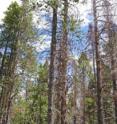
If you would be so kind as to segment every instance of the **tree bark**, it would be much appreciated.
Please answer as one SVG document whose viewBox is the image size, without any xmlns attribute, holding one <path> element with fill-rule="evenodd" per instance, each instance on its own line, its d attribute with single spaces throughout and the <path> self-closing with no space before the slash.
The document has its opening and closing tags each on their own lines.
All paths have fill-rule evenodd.
<svg viewBox="0 0 117 124">
<path fill-rule="evenodd" d="M 2 89 L 1 94 L 2 94 L 0 98 L 0 111 L 1 109 L 0 118 L 0 124 L 7 124 L 9 113 L 8 115 L 9 111 L 9 110 L 11 106 L 11 104 L 9 104 L 9 102 L 11 98 L 12 93 L 14 85 L 15 73 L 16 62 L 17 64 L 16 59 L 17 61 L 17 45 L 18 41 L 16 41 L 13 45 L 11 49 L 11 52 L 10 57 L 8 61 L 8 63 L 5 68 L 6 70 L 5 69 L 5 74 L 3 75 L 4 77 L 4 81 L 3 83 L 4 87 Z"/>
<path fill-rule="evenodd" d="M 52 97 L 53 85 L 54 81 L 53 83 L 54 77 L 54 66 L 55 56 L 56 52 L 55 54 L 56 50 L 56 39 L 57 25 L 57 1 L 55 1 L 55 5 L 53 9 L 53 14 L 52 29 L 52 34 L 51 49 L 50 62 L 49 75 L 48 90 L 48 124 L 52 124 Z"/>
<path fill-rule="evenodd" d="M 93 0 L 93 9 L 94 23 L 94 32 L 95 36 L 94 34 L 95 42 L 96 56 L 96 64 L 97 68 L 96 66 L 97 75 L 96 73 L 97 77 L 97 81 L 96 79 L 97 85 L 97 114 L 98 124 L 103 124 L 103 119 L 102 108 L 101 99 L 102 101 L 101 94 L 101 79 L 100 75 L 101 77 L 100 72 L 100 62 L 99 47 L 99 39 L 98 34 L 97 19 L 97 15 L 96 4 L 96 0 Z"/>
<path fill-rule="evenodd" d="M 116 59 L 116 55 L 115 57 L 116 51 L 116 47 L 115 47 L 117 44 L 116 37 L 116 33 L 117 32 L 113 31 L 113 26 L 112 26 L 113 24 L 112 17 L 108 15 L 111 15 L 111 8 L 110 10 L 111 5 L 110 1 L 106 0 L 104 0 L 103 3 L 104 3 L 104 7 L 105 11 L 104 11 L 106 14 L 106 18 L 105 16 L 106 20 L 106 22 L 105 26 L 106 24 L 107 33 L 108 37 L 109 47 L 110 60 L 111 60 L 110 62 L 112 75 L 111 78 L 112 76 L 113 90 L 113 99 L 114 103 L 115 115 L 115 123 L 117 124 L 117 97 L 116 99 L 117 95 L 117 88 L 116 75 L 117 77 L 116 72 L 116 62 L 117 64 Z"/>
<path fill-rule="evenodd" d="M 55 104 L 56 114 L 54 124 L 64 124 L 68 123 L 66 121 L 66 108 L 67 110 L 66 103 L 66 80 L 67 64 L 67 59 L 68 61 L 67 55 L 68 57 L 67 53 L 68 51 L 66 50 L 68 50 L 67 46 L 68 44 L 68 40 L 67 36 L 68 34 L 67 29 L 67 25 L 68 9 L 68 0 L 64 0 L 64 7 L 63 22 L 62 37 L 60 44 L 60 48 L 59 52 L 60 50 L 59 58 L 58 73 L 58 77 L 57 82 L 55 87 L 56 93 L 56 99 Z"/>
<path fill-rule="evenodd" d="M 113 53 L 116 52 L 117 46 L 117 41 L 115 36 L 114 38 L 115 40 L 113 42 L 116 40 L 116 42 L 115 46 L 116 46 L 113 50 L 115 51 L 112 53 L 111 60 L 111 65 L 112 75 L 113 89 L 113 97 L 114 95 L 113 99 L 114 97 L 113 101 L 114 99 L 115 114 L 115 123 L 117 124 L 117 69 L 116 71 L 117 67 L 117 59 L 116 61 L 117 58 L 113 55 L 117 53 Z M 114 45 L 115 44 L 113 44 L 113 45 Z"/>
</svg>

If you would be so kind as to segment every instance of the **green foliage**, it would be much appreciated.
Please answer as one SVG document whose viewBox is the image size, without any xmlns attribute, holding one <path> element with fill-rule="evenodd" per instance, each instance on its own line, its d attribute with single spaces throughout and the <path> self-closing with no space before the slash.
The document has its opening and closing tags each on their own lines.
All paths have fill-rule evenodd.
<svg viewBox="0 0 117 124">
<path fill-rule="evenodd" d="M 3 19 L 4 25 L 3 23 L 2 31 L 0 31 L 0 49 L 8 48 L 4 57 L 4 61 L 3 72 L 11 67 L 9 63 L 16 65 L 14 75 L 15 79 L 8 76 L 1 76 L 4 77 L 0 79 L 0 94 L 1 92 L 2 86 L 5 90 L 4 86 L 8 86 L 5 84 L 12 84 L 13 90 L 9 93 L 15 97 L 12 102 L 12 109 L 10 117 L 11 124 L 47 124 L 47 119 L 48 97 L 48 63 L 42 64 L 37 65 L 35 48 L 33 46 L 34 41 L 36 41 L 36 34 L 34 30 L 33 19 L 33 13 L 29 12 L 32 8 L 30 5 L 33 5 L 34 10 L 36 6 L 43 7 L 38 9 L 40 13 L 43 8 L 44 7 L 47 7 L 46 10 L 47 14 L 49 13 L 48 6 L 52 9 L 56 9 L 58 7 L 58 11 L 57 15 L 60 20 L 57 21 L 57 39 L 61 41 L 59 42 L 56 48 L 57 52 L 52 52 L 58 55 L 54 58 L 56 58 L 57 62 L 55 66 L 58 65 L 60 58 L 61 60 L 62 53 L 60 49 L 59 49 L 61 42 L 65 39 L 61 40 L 62 33 L 67 32 L 68 26 L 71 32 L 68 31 L 68 35 L 73 33 L 75 35 L 75 39 L 73 35 L 73 41 L 82 36 L 81 35 L 80 26 L 83 20 L 76 20 L 74 16 L 68 17 L 70 13 L 66 14 L 66 18 L 65 20 L 64 5 L 64 1 L 54 0 L 46 0 L 43 6 L 43 0 L 39 0 L 42 2 L 40 5 L 36 0 L 22 0 L 23 5 L 19 6 L 17 2 L 12 2 L 8 9 L 5 13 L 5 18 Z M 70 124 L 73 120 L 74 114 L 78 114 L 78 117 L 80 117 L 80 111 L 85 111 L 85 118 L 87 124 L 96 124 L 97 119 L 95 114 L 97 109 L 96 102 L 96 80 L 94 76 L 97 76 L 93 72 L 87 53 L 82 52 L 79 58 L 75 64 L 73 71 L 73 77 L 68 75 L 72 72 L 71 65 L 71 61 L 69 68 L 70 72 L 67 71 L 68 77 L 67 84 L 67 88 L 68 92 L 66 94 L 67 98 L 65 99 L 67 102 L 67 115 L 66 119 L 68 119 Z M 113 118 L 113 97 L 116 97 L 116 92 L 113 96 L 112 78 L 111 74 L 110 63 L 101 59 L 102 56 L 100 56 L 101 70 L 101 98 L 103 103 L 102 107 L 105 121 L 112 124 L 114 119 Z M 113 51 L 114 57 L 115 55 L 114 50 L 116 46 L 115 41 L 111 44 L 105 43 L 105 48 L 101 47 L 109 57 Z M 14 47 L 17 53 L 16 61 L 13 64 L 10 56 Z M 74 111 L 75 104 L 74 101 L 78 101 L 76 108 L 80 109 L 80 106 L 82 109 L 82 102 L 85 104 L 85 110 L 77 110 L 78 112 Z M 69 4 L 66 8 L 69 10 L 69 7 L 73 4 L 77 4 L 80 0 L 68 0 Z M 0 50 L 0 65 L 3 58 L 2 52 Z M 58 72 L 59 69 L 55 67 L 55 72 L 57 76 Z M 45 35 L 39 36 L 43 39 L 45 39 Z M 83 97 L 83 100 L 81 103 L 79 102 Z M 70 21 L 67 24 L 67 18 Z M 12 74 L 13 70 L 8 73 Z M 111 41 L 112 40 L 116 41 L 112 37 Z M 64 29 L 62 32 L 60 28 Z M 2 111 L 0 111 L 1 114 L 5 109 Z M 32 4 L 28 3 L 32 1 Z M 62 27 L 61 26 L 61 20 L 62 21 Z M 77 46 L 74 47 L 77 49 Z M 59 54 L 59 50 L 60 52 L 60 57 Z M 63 99 L 62 96 L 60 99 Z M 68 40 L 69 42 L 69 35 Z"/>
<path fill-rule="evenodd" d="M 48 5 L 52 7 L 52 8 L 56 8 L 57 4 L 57 0 L 48 0 Z"/>
<path fill-rule="evenodd" d="M 27 4 L 24 4 L 21 6 L 18 5 L 17 2 L 13 2 L 5 13 L 6 14 L 4 20 L 2 21 L 4 21 L 3 38 L 4 45 L 0 47 L 2 47 L 2 48 L 6 47 L 7 49 L 15 49 L 17 52 L 16 57 L 17 55 L 16 61 L 14 61 L 18 63 L 14 63 L 12 64 L 17 64 L 15 72 L 15 79 L 11 79 L 11 77 L 5 77 L 3 82 L 13 82 L 13 90 L 11 94 L 16 97 L 15 101 L 13 101 L 13 108 L 11 118 L 11 123 L 14 124 L 22 124 L 26 123 L 28 124 L 30 121 L 31 114 L 29 114 L 29 105 L 26 100 L 25 97 L 24 93 L 23 95 L 25 89 L 24 88 L 25 83 L 30 83 L 34 82 L 31 80 L 36 74 L 36 60 L 34 48 L 32 47 L 32 43 L 34 39 L 34 32 L 32 22 L 32 14 L 28 13 L 27 12 Z M 6 68 L 7 70 L 7 64 L 12 62 L 9 56 L 11 55 L 11 54 L 10 50 L 5 54 L 4 66 L 5 65 L 4 69 Z M 30 75 L 30 80 L 28 80 L 28 79 Z M 29 104 L 31 102 L 30 100 Z M 30 123 L 33 124 L 33 122 Z M 14 72 L 9 72 L 12 73 Z M 19 94 L 21 93 L 22 95 Z"/>
<path fill-rule="evenodd" d="M 32 105 L 29 107 L 33 108 L 30 110 L 33 110 L 34 113 L 37 113 L 39 120 L 39 122 L 45 124 L 47 121 L 47 103 L 48 105 L 47 98 L 47 90 L 48 92 L 47 85 L 47 77 L 48 73 L 47 66 L 45 65 L 39 65 L 38 77 L 37 84 L 33 87 L 32 91 L 33 90 L 31 97 L 33 102 L 32 101 Z"/>
<path fill-rule="evenodd" d="M 47 100 L 48 102 L 47 91 L 48 91 L 47 84 L 47 78 L 48 72 L 47 65 L 46 64 L 42 65 L 39 65 L 38 72 L 38 78 L 37 82 L 35 82 L 32 86 L 28 87 L 28 95 L 29 93 L 27 100 L 25 99 L 21 96 L 21 99 L 19 96 L 13 108 L 14 114 L 12 117 L 12 124 L 21 124 L 23 123 L 30 124 L 28 123 L 33 124 L 38 124 L 36 123 L 46 124 L 47 122 L 47 107 L 48 103 Z"/>
<path fill-rule="evenodd" d="M 78 61 L 81 68 L 86 68 L 89 64 L 89 62 L 86 54 L 85 53 L 81 53 L 81 55 Z"/>
<path fill-rule="evenodd" d="M 5 15 L 4 21 L 3 19 L 6 28 L 10 30 L 14 30 L 13 29 L 16 31 L 20 30 L 19 29 L 19 27 L 18 26 L 21 20 L 20 21 L 21 17 L 22 9 L 21 8 L 18 4 L 17 2 L 13 2 L 9 7 L 8 9 L 5 13 L 6 17 Z"/>
<path fill-rule="evenodd" d="M 78 3 L 80 1 L 78 0 L 73 0 Z"/>
<path fill-rule="evenodd" d="M 70 31 L 74 31 L 76 26 L 76 22 L 74 18 L 73 19 L 73 15 L 70 20 Z"/>
<path fill-rule="evenodd" d="M 89 97 L 86 97 L 85 100 L 86 105 L 90 107 L 94 106 L 95 102 L 93 98 Z"/>
<path fill-rule="evenodd" d="M 93 80 L 94 77 L 93 76 L 90 64 L 88 63 L 90 62 L 86 54 L 85 53 L 81 53 L 81 55 L 78 61 L 79 66 L 78 64 L 80 73 L 85 75 L 89 80 Z"/>
</svg>

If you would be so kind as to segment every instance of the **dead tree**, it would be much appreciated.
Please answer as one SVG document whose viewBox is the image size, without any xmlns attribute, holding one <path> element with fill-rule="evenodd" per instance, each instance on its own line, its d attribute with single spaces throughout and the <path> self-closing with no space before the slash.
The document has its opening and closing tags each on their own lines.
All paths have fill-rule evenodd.
<svg viewBox="0 0 117 124">
<path fill-rule="evenodd" d="M 95 50 L 96 54 L 95 52 L 96 56 L 96 72 L 97 70 L 96 74 L 97 80 L 96 78 L 97 86 L 97 118 L 98 124 L 103 124 L 103 118 L 102 109 L 102 105 L 101 90 L 101 78 L 100 71 L 101 73 L 100 66 L 100 60 L 99 45 L 99 35 L 98 30 L 97 15 L 96 0 L 93 0 L 93 10 L 94 24 L 94 34 L 95 46 Z"/>
</svg>

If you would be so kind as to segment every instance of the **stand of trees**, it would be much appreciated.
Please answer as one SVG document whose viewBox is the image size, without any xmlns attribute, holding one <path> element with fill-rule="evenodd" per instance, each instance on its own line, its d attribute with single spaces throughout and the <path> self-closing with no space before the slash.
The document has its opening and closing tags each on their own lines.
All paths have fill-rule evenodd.
<svg viewBox="0 0 117 124">
<path fill-rule="evenodd" d="M 39 1 L 22 0 L 21 6 L 16 2 L 12 2 L 5 13 L 5 16 L 0 27 L 0 124 L 117 124 L 117 35 L 116 12 L 115 13 L 116 5 L 115 1 L 103 0 L 79 1 L 81 0 L 49 0 Z M 91 16 L 90 24 L 83 27 L 83 21 L 80 16 L 80 9 L 79 4 L 86 4 L 86 2 L 91 2 L 90 18 Z M 45 46 L 49 42 L 51 46 Z M 35 20 L 35 16 L 39 18 Z M 38 57 L 41 55 L 42 58 Z M 79 9 L 79 11 L 75 11 Z M 88 31 L 84 31 L 88 29 Z"/>
</svg>

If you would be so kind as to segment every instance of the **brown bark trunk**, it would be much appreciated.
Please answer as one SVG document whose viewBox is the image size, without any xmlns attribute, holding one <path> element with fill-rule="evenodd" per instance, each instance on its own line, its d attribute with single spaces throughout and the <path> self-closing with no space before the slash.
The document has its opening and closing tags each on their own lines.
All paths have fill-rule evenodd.
<svg viewBox="0 0 117 124">
<path fill-rule="evenodd" d="M 55 5 L 53 9 L 53 14 L 52 29 L 52 34 L 51 49 L 50 62 L 49 75 L 48 90 L 48 124 L 52 124 L 52 93 L 53 87 L 54 73 L 54 63 L 55 59 L 56 45 L 56 39 L 57 25 L 57 1 L 55 1 Z"/>
<path fill-rule="evenodd" d="M 81 110 L 82 108 L 81 112 L 82 110 L 81 120 L 81 124 L 85 124 L 85 67 L 83 67 L 82 70 L 82 75 L 81 88 L 81 97 L 82 95 L 81 102 Z"/>
<path fill-rule="evenodd" d="M 108 15 L 112 15 L 111 12 L 111 5 L 110 1 L 106 0 L 103 0 L 104 6 L 104 10 L 105 8 L 104 12 L 106 13 L 106 18 L 105 16 L 106 20 L 105 26 L 107 30 L 108 39 L 110 48 L 110 54 L 109 52 L 111 61 L 110 63 L 111 65 L 111 71 L 114 72 L 114 73 L 112 73 L 113 90 L 113 94 L 114 98 L 113 96 L 114 100 L 113 98 L 114 103 L 115 115 L 115 123 L 117 124 L 117 98 L 114 97 L 117 97 L 116 93 L 117 95 L 117 91 L 116 76 L 116 72 L 115 72 L 116 66 L 116 59 L 115 61 L 116 57 L 115 59 L 116 56 L 114 56 L 116 50 L 115 49 L 117 48 L 115 47 L 116 45 L 117 40 L 116 42 L 115 38 L 116 40 L 115 32 L 111 31 L 114 30 L 110 28 L 112 28 L 112 22 L 113 24 L 112 17 Z M 112 33 L 112 37 L 111 35 Z"/>
<path fill-rule="evenodd" d="M 3 70 L 5 63 L 6 57 L 8 45 L 8 40 L 5 47 L 4 55 L 3 56 L 1 65 L 0 70 L 0 77 L 2 81 L 2 77 L 4 70 Z"/>
<path fill-rule="evenodd" d="M 67 110 L 66 103 L 66 78 L 67 64 L 67 58 L 68 60 L 67 55 L 67 51 L 68 53 L 67 48 L 68 43 L 66 42 L 68 42 L 67 35 L 68 35 L 67 28 L 67 20 L 68 16 L 67 18 L 68 14 L 68 0 L 64 0 L 64 18 L 63 22 L 64 20 L 63 24 L 64 22 L 63 27 L 63 43 L 61 44 L 62 46 L 61 45 L 62 49 L 63 55 L 61 55 L 61 60 L 62 64 L 60 63 L 61 64 L 60 69 L 61 67 L 61 74 L 60 78 L 61 77 L 60 81 L 61 85 L 62 92 L 61 96 L 62 94 L 61 99 L 61 124 L 65 124 L 67 123 L 66 120 L 66 108 Z"/>
<path fill-rule="evenodd" d="M 114 100 L 113 98 L 114 102 L 115 114 L 115 123 L 117 124 L 117 84 L 116 77 L 117 79 L 116 75 L 117 77 L 115 70 L 115 66 L 116 62 L 114 57 L 113 56 L 114 53 L 112 53 L 111 62 L 112 78 L 113 86 L 113 96 Z"/>
<path fill-rule="evenodd" d="M 116 35 L 112 28 L 113 28 L 112 26 L 113 20 L 112 22 L 112 17 L 108 15 L 111 15 L 111 11 L 110 9 L 111 5 L 110 1 L 106 0 L 102 1 L 104 2 L 105 9 L 104 7 L 105 11 L 104 11 L 106 14 L 106 24 L 105 24 L 106 26 L 108 38 L 109 46 L 110 50 L 108 51 L 110 51 L 109 55 L 110 53 L 110 57 L 111 61 L 110 62 L 112 74 L 113 91 L 113 94 L 114 98 L 113 96 L 114 100 L 113 98 L 114 103 L 115 115 L 115 123 L 117 124 L 117 97 L 116 99 L 117 95 L 117 86 L 116 82 L 117 84 L 116 79 L 116 69 L 115 71 L 116 67 L 116 62 L 115 58 L 116 60 L 115 55 L 114 57 L 116 46 L 115 48 L 116 44 L 117 40 L 116 42 L 116 36 L 114 35 Z"/>
<path fill-rule="evenodd" d="M 102 110 L 101 97 L 101 84 L 100 69 L 100 62 L 99 47 L 99 41 L 98 32 L 97 21 L 97 17 L 96 13 L 97 15 L 96 4 L 96 0 L 93 0 L 93 7 L 94 21 L 94 30 L 95 36 L 94 34 L 95 39 L 95 43 L 96 53 L 96 64 L 97 68 L 96 66 L 97 76 L 97 116 L 98 124 L 103 124 Z"/>
<path fill-rule="evenodd" d="M 67 34 L 68 36 L 67 28 L 67 24 L 68 8 L 68 0 L 64 0 L 64 9 L 63 22 L 62 39 L 60 45 L 60 53 L 59 58 L 58 73 L 58 79 L 57 83 L 55 87 L 56 93 L 56 99 L 55 103 L 56 113 L 54 124 L 64 124 L 68 123 L 66 121 L 66 79 L 67 63 L 67 51 L 68 53 L 67 48 L 68 43 Z"/>
<path fill-rule="evenodd" d="M 4 77 L 4 81 L 3 83 L 4 87 L 2 89 L 0 100 L 0 124 L 7 124 L 9 113 L 10 105 L 12 104 L 9 104 L 9 99 L 10 101 L 14 85 L 14 78 L 15 80 L 14 74 L 16 65 L 17 61 L 16 63 L 17 54 L 17 42 L 15 42 L 16 44 L 13 44 L 11 52 L 10 59 L 9 58 L 8 63 L 5 68 L 6 70 L 5 69 L 5 74 L 3 75 Z"/>
<path fill-rule="evenodd" d="M 73 89 L 73 124 L 77 124 L 77 87 L 76 83 L 77 83 L 75 79 L 74 78 L 74 82 L 73 86 L 74 84 Z M 74 65 L 75 75 L 73 76 L 76 76 L 76 70 L 77 66 L 76 68 L 75 63 L 74 61 Z"/>
</svg>

